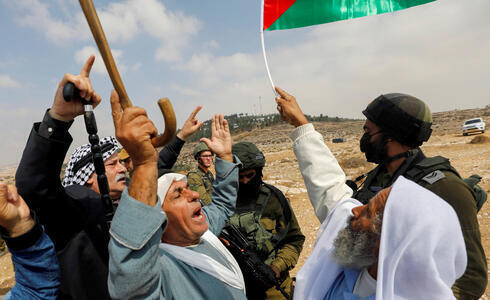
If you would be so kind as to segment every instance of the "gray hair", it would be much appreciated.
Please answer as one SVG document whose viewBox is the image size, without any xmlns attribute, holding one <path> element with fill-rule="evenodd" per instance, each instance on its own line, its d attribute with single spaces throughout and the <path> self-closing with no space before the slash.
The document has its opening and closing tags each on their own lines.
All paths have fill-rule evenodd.
<svg viewBox="0 0 490 300">
<path fill-rule="evenodd" d="M 377 262 L 378 259 L 376 250 L 380 242 L 383 214 L 383 212 L 377 212 L 373 220 L 372 229 L 368 231 L 354 230 L 352 227 L 351 222 L 354 217 L 350 217 L 347 221 L 347 226 L 339 232 L 334 241 L 334 246 L 335 248 L 332 254 L 335 261 L 341 266 L 350 268 L 361 269 L 372 265 Z"/>
</svg>

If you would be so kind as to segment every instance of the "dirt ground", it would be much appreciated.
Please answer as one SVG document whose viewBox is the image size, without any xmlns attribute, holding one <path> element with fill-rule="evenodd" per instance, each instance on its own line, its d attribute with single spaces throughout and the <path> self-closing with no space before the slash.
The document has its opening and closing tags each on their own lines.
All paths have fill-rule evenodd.
<svg viewBox="0 0 490 300">
<path fill-rule="evenodd" d="M 288 125 L 281 125 L 266 129 L 260 129 L 239 134 L 234 137 L 234 142 L 243 141 L 255 142 L 265 154 L 267 162 L 264 172 L 264 180 L 282 190 L 290 200 L 299 223 L 306 238 L 302 254 L 296 267 L 292 272 L 293 277 L 301 267 L 313 249 L 316 234 L 319 228 L 320 224 L 313 211 L 292 149 L 292 144 L 288 136 L 292 128 Z M 483 178 L 480 185 L 490 194 L 490 137 L 489 133 L 467 136 L 462 136 L 460 131 L 461 125 L 465 119 L 481 116 L 490 121 L 490 106 L 485 109 L 461 110 L 434 114 L 433 134 L 428 142 L 421 147 L 427 156 L 441 155 L 447 157 L 463 177 L 468 177 L 473 174 L 478 174 Z M 352 179 L 374 167 L 365 161 L 364 155 L 359 151 L 359 140 L 362 129 L 363 121 L 340 123 L 315 123 L 316 129 L 324 136 L 326 143 L 343 168 L 348 178 Z M 0 257 L 0 296 L 14 285 L 13 272 L 9 254 Z M 490 253 L 490 204 L 486 203 L 478 214 L 483 246 L 486 253 Z M 193 164 L 190 153 L 195 144 L 190 144 L 185 146 L 177 164 Z M 334 138 L 345 138 L 347 142 L 334 144 L 330 142 Z M 489 285 L 482 299 L 490 299 L 490 285 Z M 0 170 L 0 176 L 9 176 L 9 172 Z M 470 142 L 476 138 L 476 143 Z"/>
</svg>

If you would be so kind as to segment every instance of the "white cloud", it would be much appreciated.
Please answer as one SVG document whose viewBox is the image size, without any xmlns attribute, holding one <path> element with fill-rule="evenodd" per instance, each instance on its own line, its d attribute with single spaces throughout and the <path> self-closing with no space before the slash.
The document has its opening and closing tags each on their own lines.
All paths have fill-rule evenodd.
<svg viewBox="0 0 490 300">
<path fill-rule="evenodd" d="M 107 38 L 112 43 L 122 43 L 129 42 L 141 34 L 146 34 L 158 41 L 160 45 L 155 52 L 155 59 L 159 61 L 174 62 L 182 59 L 182 52 L 188 44 L 190 37 L 196 34 L 201 29 L 201 24 L 197 18 L 188 16 L 181 12 L 169 11 L 160 0 L 128 0 L 110 3 L 105 7 L 97 7 L 97 12 Z M 36 0 L 18 0 L 16 5 L 9 5 L 20 14 L 15 18 L 19 24 L 42 32 L 48 39 L 60 44 L 69 41 L 90 40 L 89 28 L 83 15 L 80 10 L 71 15 L 67 15 L 67 8 L 63 7 L 61 15 L 65 16 L 67 20 L 54 17 L 52 13 L 56 8 Z"/>
<path fill-rule="evenodd" d="M 100 74 L 108 74 L 104 63 L 102 58 L 97 49 L 90 46 L 86 46 L 80 50 L 75 53 L 74 57 L 76 62 L 82 65 L 84 64 L 90 55 L 95 55 L 95 61 L 91 73 Z M 121 62 L 124 53 L 120 50 L 112 49 L 112 54 L 119 72 L 122 75 L 127 69 L 126 65 Z"/>
<path fill-rule="evenodd" d="M 212 49 L 216 49 L 220 48 L 220 46 L 218 42 L 214 40 L 212 40 L 208 42 L 204 46 Z"/>
<path fill-rule="evenodd" d="M 142 65 L 142 63 L 136 63 L 132 65 L 131 68 L 132 71 L 137 71 L 141 69 Z"/>
<path fill-rule="evenodd" d="M 0 165 L 3 165 L 13 163 L 18 163 L 21 157 L 22 151 L 24 148 L 33 122 L 41 120 L 35 120 L 35 118 L 42 118 L 43 113 L 33 107 L 13 108 L 8 105 L 1 98 L 0 103 L 0 128 L 9 129 L 7 130 L 2 130 L 1 134 L 1 138 L 4 142 L 2 146 L 2 156 L 0 160 Z M 15 127 L 11 125 L 15 123 Z"/>
<path fill-rule="evenodd" d="M 156 0 L 134 0 L 128 2 L 140 21 L 144 30 L 151 36 L 161 41 L 162 43 L 161 47 L 156 51 L 155 56 L 157 60 L 170 62 L 182 59 L 181 51 L 188 43 L 190 37 L 198 32 L 201 26 L 197 18 L 187 16 L 180 12 L 173 12 L 168 10 L 163 4 Z"/>
<path fill-rule="evenodd" d="M 78 28 L 77 20 L 63 21 L 52 16 L 49 5 L 41 2 L 38 0 L 17 0 L 14 5 L 10 3 L 17 10 L 22 12 L 20 16 L 15 19 L 17 23 L 23 26 L 32 28 L 43 32 L 47 39 L 51 40 L 58 43 L 61 43 L 68 40 L 73 40 L 79 38 L 80 34 Z"/>
<path fill-rule="evenodd" d="M 361 117 L 361 111 L 369 101 L 382 93 L 393 92 L 404 92 L 419 97 L 427 102 L 433 111 L 451 110 L 455 108 L 480 107 L 488 104 L 489 95 L 488 88 L 490 62 L 487 58 L 490 47 L 490 24 L 485 14 L 490 8 L 490 1 L 474 0 L 474 9 L 469 9 L 462 1 L 446 0 L 396 13 L 327 24 L 305 29 L 266 33 L 266 45 L 271 72 L 275 83 L 296 95 L 306 113 Z M 261 52 L 252 54 L 237 53 L 232 55 L 218 57 L 208 53 L 195 54 L 190 60 L 175 68 L 192 73 L 196 81 L 188 83 L 199 88 L 210 100 L 205 105 L 218 111 L 249 112 L 258 104 L 258 97 L 262 96 L 264 111 L 275 112 L 274 98 L 267 78 Z"/>
<path fill-rule="evenodd" d="M 216 57 L 210 53 L 194 54 L 188 62 L 175 68 L 182 70 L 189 71 L 197 76 L 199 87 L 208 88 L 217 84 L 226 83 L 230 81 L 235 82 L 242 82 L 254 77 L 255 76 L 260 76 L 264 69 L 261 63 L 261 58 L 260 54 L 254 54 L 236 53 L 230 56 L 226 56 Z"/>
<path fill-rule="evenodd" d="M 139 33 L 139 21 L 128 1 L 122 2 L 114 2 L 109 4 L 107 8 L 97 8 L 98 13 L 102 26 L 107 37 L 110 41 L 125 42 L 129 41 L 136 36 L 135 35 Z"/>
<path fill-rule="evenodd" d="M 0 98 L 0 128 L 9 128 L 1 132 L 1 140 L 6 141 L 2 146 L 2 155 L 0 159 L 0 166 L 13 163 L 19 163 L 24 148 L 33 124 L 35 122 L 41 121 L 46 107 L 42 109 L 33 106 L 21 107 L 16 108 L 9 105 Z M 98 129 L 98 135 L 102 137 L 110 135 L 114 135 L 114 128 L 110 108 L 106 106 L 96 108 L 96 114 Z M 70 129 L 70 133 L 74 141 L 68 151 L 68 156 L 72 153 L 74 149 L 82 144 L 87 143 L 87 134 L 84 123 L 83 117 L 77 117 L 73 125 Z M 43 105 L 49 105 L 48 101 Z"/>
<path fill-rule="evenodd" d="M 171 88 L 182 95 L 190 96 L 193 97 L 197 97 L 201 96 L 202 93 L 199 91 L 194 89 L 183 87 L 179 85 L 175 84 L 171 85 Z"/>
<path fill-rule="evenodd" d="M 8 75 L 4 74 L 0 74 L 0 88 L 20 88 L 21 86 L 21 84 L 17 81 L 13 79 Z"/>
</svg>

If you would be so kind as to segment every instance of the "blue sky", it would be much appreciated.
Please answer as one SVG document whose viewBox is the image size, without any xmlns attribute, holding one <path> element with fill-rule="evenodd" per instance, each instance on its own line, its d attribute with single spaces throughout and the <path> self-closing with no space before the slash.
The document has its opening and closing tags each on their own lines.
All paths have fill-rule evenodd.
<svg viewBox="0 0 490 300">
<path fill-rule="evenodd" d="M 265 39 L 271 71 L 275 83 L 294 94 L 306 113 L 361 117 L 361 110 L 380 93 L 396 92 L 409 93 L 426 101 L 433 111 L 480 107 L 490 104 L 490 18 L 490 0 L 440 0 L 429 4 L 394 13 L 293 30 L 266 32 Z M 275 113 L 275 104 L 262 59 L 258 26 L 261 1 L 144 0 L 124 0 L 118 1 L 98 0 L 95 4 L 127 90 L 133 104 L 146 108 L 150 117 L 159 128 L 163 128 L 163 120 L 156 105 L 158 98 L 170 97 L 177 115 L 179 127 L 197 104 L 205 107 L 198 116 L 205 120 L 215 113 Z M 40 121 L 46 109 L 50 106 L 59 81 L 66 72 L 77 74 L 90 53 L 98 55 L 91 77 L 95 89 L 104 100 L 96 111 L 100 136 L 113 134 L 108 100 L 112 87 L 77 1 L 51 0 L 0 0 L 0 140 L 4 141 L 0 157 L 0 166 L 18 162 L 33 122 Z M 77 120 L 71 130 L 75 147 L 87 141 L 82 120 Z"/>
</svg>

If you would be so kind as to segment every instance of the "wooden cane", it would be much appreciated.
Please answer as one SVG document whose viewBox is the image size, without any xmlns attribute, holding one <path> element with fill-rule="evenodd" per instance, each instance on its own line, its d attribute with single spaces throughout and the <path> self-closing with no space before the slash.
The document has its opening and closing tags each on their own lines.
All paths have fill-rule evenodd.
<svg viewBox="0 0 490 300">
<path fill-rule="evenodd" d="M 79 0 L 81 6 L 87 21 L 97 45 L 106 67 L 114 87 L 119 96 L 121 105 L 123 109 L 133 106 L 127 94 L 107 41 L 92 1 L 90 0 Z M 167 98 L 162 98 L 158 100 L 158 104 L 163 115 L 165 123 L 165 129 L 164 133 L 152 138 L 152 144 L 156 147 L 160 147 L 168 144 L 175 134 L 176 130 L 176 119 L 174 111 L 169 99 Z"/>
</svg>

